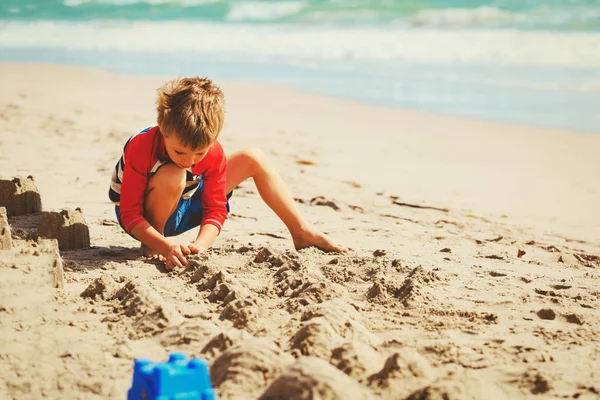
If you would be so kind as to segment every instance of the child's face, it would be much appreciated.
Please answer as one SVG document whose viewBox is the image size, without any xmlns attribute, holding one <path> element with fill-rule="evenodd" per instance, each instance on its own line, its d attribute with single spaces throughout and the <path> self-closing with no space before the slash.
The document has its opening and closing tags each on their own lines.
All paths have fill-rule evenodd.
<svg viewBox="0 0 600 400">
<path fill-rule="evenodd" d="M 171 160 L 180 168 L 185 169 L 190 168 L 195 164 L 201 161 L 206 155 L 210 147 L 202 148 L 192 149 L 181 144 L 180 140 L 174 134 L 169 136 L 164 136 L 165 148 Z"/>
</svg>

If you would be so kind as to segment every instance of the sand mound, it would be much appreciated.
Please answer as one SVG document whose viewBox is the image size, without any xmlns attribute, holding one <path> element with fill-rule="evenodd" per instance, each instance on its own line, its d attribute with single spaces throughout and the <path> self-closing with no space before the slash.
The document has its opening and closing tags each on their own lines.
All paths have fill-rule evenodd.
<svg viewBox="0 0 600 400">
<path fill-rule="evenodd" d="M 340 265 L 340 264 L 337 258 L 322 267 L 321 266 L 321 271 L 325 277 L 334 283 L 341 285 L 343 285 L 348 282 L 355 281 L 356 272 L 348 268 L 344 265 Z"/>
<path fill-rule="evenodd" d="M 348 320 L 360 321 L 362 318 L 359 312 L 345 301 L 336 298 L 322 303 L 312 305 L 306 308 L 302 315 L 301 320 L 306 321 L 313 318 L 319 317 L 323 317 L 333 322 L 343 323 Z"/>
<path fill-rule="evenodd" d="M 210 373 L 213 384 L 218 390 L 219 395 L 224 398 L 235 397 L 239 387 L 244 387 L 247 397 L 255 398 L 265 386 L 275 379 L 280 373 L 283 368 L 294 361 L 293 357 L 285 353 L 273 343 L 265 340 L 252 339 L 229 348 L 213 361 Z"/>
<path fill-rule="evenodd" d="M 308 321 L 314 319 L 322 318 L 328 322 L 337 334 L 346 340 L 354 340 L 363 342 L 372 345 L 379 345 L 381 340 L 371 333 L 361 322 L 362 319 L 359 313 L 354 308 L 344 301 L 340 299 L 332 299 L 319 304 L 314 304 L 308 307 L 306 311 L 302 314 L 301 321 Z"/>
<path fill-rule="evenodd" d="M 384 358 L 379 354 L 370 346 L 360 342 L 355 341 L 345 343 L 333 350 L 331 354 L 330 363 L 341 371 L 358 381 L 362 381 L 369 376 L 377 372 L 381 367 Z"/>
<path fill-rule="evenodd" d="M 232 321 L 235 328 L 244 328 L 250 331 L 257 331 L 263 329 L 263 324 L 260 318 L 260 308 L 255 300 L 249 297 L 244 298 L 238 298 L 228 303 L 220 314 L 220 318 Z M 237 297 L 240 292 L 235 292 Z"/>
<path fill-rule="evenodd" d="M 279 399 L 300 400 L 319 399 L 340 400 L 355 399 L 359 400 L 369 398 L 365 391 L 357 382 L 326 362 L 317 358 L 309 357 L 302 357 L 286 369 L 265 391 L 258 399 L 264 400 Z"/>
<path fill-rule="evenodd" d="M 193 271 L 193 273 L 190 279 L 190 283 L 201 283 L 200 287 L 203 287 L 202 283 L 206 281 L 210 278 L 216 275 L 219 271 L 218 267 L 208 263 L 206 259 L 199 259 L 197 255 L 189 258 L 188 263 L 186 270 Z"/>
<path fill-rule="evenodd" d="M 388 357 L 382 369 L 377 373 L 372 375 L 369 379 L 370 385 L 386 385 L 389 381 L 397 379 L 429 378 L 433 376 L 431 367 L 427 361 L 417 352 L 411 349 L 406 349 L 399 352 L 397 352 Z"/>
<path fill-rule="evenodd" d="M 429 362 L 413 349 L 406 348 L 389 356 L 385 362 L 383 368 L 378 372 L 367 378 L 368 384 L 372 389 L 381 393 L 383 397 L 394 397 L 403 396 L 433 378 L 435 375 L 434 371 Z"/>
<path fill-rule="evenodd" d="M 283 297 L 289 297 L 300 287 L 305 286 L 322 279 L 323 277 L 319 270 L 314 268 L 310 268 L 306 265 L 302 264 L 295 260 L 291 259 L 279 268 L 274 274 L 275 284 L 276 282 L 275 288 L 278 296 Z"/>
<path fill-rule="evenodd" d="M 263 247 L 258 250 L 253 259 L 253 262 L 259 264 L 263 263 L 267 263 L 269 267 L 274 268 L 279 268 L 286 264 L 290 264 L 295 267 L 299 266 L 296 260 L 297 256 L 289 254 L 278 254 L 267 248 Z"/>
<path fill-rule="evenodd" d="M 432 285 L 440 279 L 436 273 L 432 271 L 427 271 L 419 266 L 411 271 L 400 286 L 398 286 L 384 278 L 374 283 L 367 292 L 367 298 L 371 301 L 386 305 L 394 306 L 397 301 L 405 307 L 420 307 L 435 300 L 435 296 L 429 292 L 428 287 Z"/>
<path fill-rule="evenodd" d="M 248 332 L 238 329 L 229 329 L 212 337 L 200 352 L 207 358 L 211 359 L 217 356 L 231 347 L 242 343 L 252 337 Z"/>
<path fill-rule="evenodd" d="M 224 306 L 237 299 L 243 299 L 248 297 L 252 294 L 234 278 L 230 274 L 225 271 L 220 270 L 213 274 L 203 283 L 199 285 L 198 289 L 201 291 L 210 291 L 208 298 L 209 301 L 215 303 L 220 303 Z"/>
<path fill-rule="evenodd" d="M 249 291 L 243 284 L 233 277 L 227 272 L 212 264 L 209 257 L 194 256 L 191 263 L 188 265 L 187 270 L 194 270 L 193 274 L 190 280 L 191 283 L 198 283 L 198 290 L 202 292 L 209 292 L 207 297 L 208 301 L 218 304 L 223 307 L 219 316 L 221 320 L 230 320 L 235 328 L 243 328 L 253 332 L 260 330 L 263 326 L 259 314 L 260 308 L 254 294 Z"/>
<path fill-rule="evenodd" d="M 163 346 L 169 347 L 186 345 L 187 350 L 191 344 L 192 348 L 197 346 L 201 348 L 208 343 L 210 339 L 220 332 L 219 328 L 211 322 L 202 320 L 198 320 L 194 321 L 186 321 L 181 324 L 173 326 L 167 328 L 159 335 L 158 339 Z"/>
<path fill-rule="evenodd" d="M 89 284 L 87 288 L 81 293 L 81 297 L 86 298 L 93 300 L 97 298 L 104 300 L 108 300 L 112 299 L 115 295 L 118 289 L 118 284 L 112 276 L 105 274 L 104 273 L 101 277 L 97 278 Z"/>
<path fill-rule="evenodd" d="M 303 261 L 299 262 L 290 258 L 283 265 L 274 275 L 276 292 L 278 296 L 288 298 L 285 304 L 286 309 L 291 313 L 295 312 L 302 308 L 311 304 L 315 304 L 335 298 L 344 296 L 346 292 L 343 287 L 328 280 L 324 277 L 319 268 L 310 261 Z"/>
<path fill-rule="evenodd" d="M 375 251 L 371 256 L 345 255 L 342 257 L 336 257 L 332 259 L 325 265 L 321 269 L 324 275 L 333 281 L 339 283 L 356 281 L 358 279 L 364 282 L 370 281 L 375 282 L 380 279 L 401 273 L 404 274 L 410 272 L 410 269 L 403 267 L 401 261 L 381 253 L 383 251 Z"/>
<path fill-rule="evenodd" d="M 116 292 L 114 298 L 121 302 L 113 310 L 118 314 L 105 318 L 105 321 L 117 323 L 112 326 L 117 327 L 123 323 L 121 315 L 132 319 L 128 331 L 130 338 L 137 338 L 154 335 L 160 332 L 169 326 L 177 325 L 183 322 L 183 318 L 170 303 L 166 302 L 158 293 L 145 284 L 137 282 L 130 281 Z"/>
<path fill-rule="evenodd" d="M 321 280 L 316 282 L 306 282 L 299 287 L 290 295 L 288 300 L 286 303 L 286 308 L 289 312 L 293 312 L 301 308 L 301 307 L 319 303 L 339 297 L 343 297 L 346 293 L 343 287 L 329 281 L 325 281 Z"/>
<path fill-rule="evenodd" d="M 301 328 L 295 333 L 291 340 L 291 348 L 297 350 L 301 355 L 318 357 L 327 360 L 330 358 L 332 350 L 345 340 L 338 334 L 328 321 L 323 318 L 315 318 L 303 324 Z"/>
<path fill-rule="evenodd" d="M 491 399 L 498 400 L 509 399 L 509 395 L 493 382 L 486 382 L 479 378 L 472 375 L 462 375 L 457 377 L 455 376 L 445 377 L 437 380 L 433 383 L 412 393 L 406 400 L 486 400 Z"/>
</svg>

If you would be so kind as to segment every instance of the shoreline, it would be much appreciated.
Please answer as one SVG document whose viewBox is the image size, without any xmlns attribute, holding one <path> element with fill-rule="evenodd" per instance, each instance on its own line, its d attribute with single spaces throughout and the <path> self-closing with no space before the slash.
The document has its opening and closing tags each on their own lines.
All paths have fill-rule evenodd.
<svg viewBox="0 0 600 400">
<path fill-rule="evenodd" d="M 214 78 L 206 74 L 197 74 L 201 76 L 206 76 L 225 85 L 249 85 L 262 86 L 276 90 L 287 91 L 291 93 L 299 93 L 304 95 L 344 102 L 351 104 L 397 111 L 400 112 L 421 114 L 425 117 L 436 117 L 466 121 L 470 121 L 502 126 L 509 128 L 538 130 L 566 134 L 598 135 L 600 132 L 580 129 L 558 128 L 537 125 L 529 123 L 523 123 L 491 119 L 485 117 L 469 116 L 410 107 L 404 107 L 347 97 L 340 95 L 321 93 L 288 85 L 266 82 L 262 82 L 239 78 L 222 79 Z M 179 76 L 187 76 L 183 74 L 167 74 L 123 72 L 98 66 L 66 62 L 40 61 L 0 60 L 0 66 L 26 66 L 45 65 L 94 71 L 133 78 L 150 79 L 160 79 L 167 80 Z"/>
<path fill-rule="evenodd" d="M 356 60 L 346 67 L 342 61 L 301 61 L 253 60 L 234 55 L 167 52 L 160 56 L 154 53 L 107 50 L 92 51 L 45 48 L 5 48 L 0 62 L 49 62 L 61 65 L 103 69 L 114 73 L 138 76 L 189 75 L 201 70 L 207 75 L 225 81 L 238 81 L 287 87 L 308 93 L 358 101 L 364 104 L 402 109 L 421 110 L 429 113 L 517 125 L 600 134 L 600 121 L 594 112 L 600 105 L 595 89 L 590 92 L 581 85 L 596 88 L 600 78 L 592 69 L 574 70 L 537 66 L 512 66 L 496 67 L 491 64 L 429 64 L 416 61 L 374 64 Z M 374 74 L 373 67 L 380 71 Z"/>
</svg>

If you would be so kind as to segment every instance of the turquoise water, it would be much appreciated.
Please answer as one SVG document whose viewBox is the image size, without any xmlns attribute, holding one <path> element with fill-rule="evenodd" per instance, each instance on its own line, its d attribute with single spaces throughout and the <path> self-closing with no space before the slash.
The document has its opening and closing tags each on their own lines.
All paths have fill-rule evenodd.
<svg viewBox="0 0 600 400">
<path fill-rule="evenodd" d="M 600 3 L 596 0 L 552 0 L 548 1 L 506 0 L 469 1 L 465 0 L 346 0 L 288 0 L 138 0 L 40 0 L 34 1 L 4 0 L 0 6 L 0 18 L 11 20 L 58 20 L 81 21 L 96 19 L 117 19 L 162 21 L 177 20 L 205 21 L 225 23 L 244 23 L 263 24 L 268 23 L 299 24 L 356 24 L 377 25 L 388 24 L 408 26 L 479 28 L 555 29 L 569 31 L 600 31 Z"/>
<path fill-rule="evenodd" d="M 600 58 L 600 0 L 495 0 L 476 1 L 454 0 L 290 0 L 278 1 L 253 0 L 0 0 L 0 61 L 43 61 L 96 67 L 136 74 L 190 74 L 209 75 L 217 79 L 239 79 L 290 86 L 303 90 L 390 106 L 413 108 L 442 113 L 557 128 L 600 132 Z"/>
</svg>

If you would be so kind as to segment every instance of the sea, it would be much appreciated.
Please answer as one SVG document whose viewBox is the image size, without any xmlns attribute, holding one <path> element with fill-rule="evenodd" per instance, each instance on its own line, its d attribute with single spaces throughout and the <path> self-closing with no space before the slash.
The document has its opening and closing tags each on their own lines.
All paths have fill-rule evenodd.
<svg viewBox="0 0 600 400">
<path fill-rule="evenodd" d="M 287 86 L 307 92 L 350 99 L 373 104 L 533 126 L 600 133 L 600 0 L 207 0 L 0 0 L 0 62 L 46 62 L 95 67 L 122 73 L 145 75 L 199 75 L 221 80 L 247 81 Z"/>
</svg>

